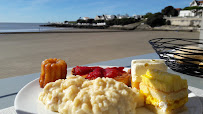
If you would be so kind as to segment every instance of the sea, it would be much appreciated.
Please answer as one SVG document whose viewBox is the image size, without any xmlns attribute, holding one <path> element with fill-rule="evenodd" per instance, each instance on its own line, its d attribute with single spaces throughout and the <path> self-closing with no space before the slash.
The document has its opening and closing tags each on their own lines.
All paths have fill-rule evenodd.
<svg viewBox="0 0 203 114">
<path fill-rule="evenodd" d="M 66 28 L 52 27 L 43 27 L 39 25 L 44 25 L 49 23 L 0 23 L 0 33 L 11 32 L 41 32 L 45 31 L 54 30 L 64 29 Z"/>
</svg>

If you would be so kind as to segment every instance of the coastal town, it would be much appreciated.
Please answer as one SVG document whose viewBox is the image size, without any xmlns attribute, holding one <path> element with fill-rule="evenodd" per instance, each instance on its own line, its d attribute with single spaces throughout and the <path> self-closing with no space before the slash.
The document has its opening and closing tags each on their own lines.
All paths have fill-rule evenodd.
<svg viewBox="0 0 203 114">
<path fill-rule="evenodd" d="M 47 25 L 43 25 L 46 26 L 65 27 L 86 28 L 108 28 L 112 29 L 131 30 L 139 29 L 144 30 L 173 30 L 194 31 L 199 31 L 199 29 L 201 25 L 202 14 L 203 8 L 203 1 L 200 1 L 194 0 L 187 4 L 190 4 L 184 8 L 175 8 L 172 6 L 168 6 L 164 8 L 161 12 L 155 13 L 153 14 L 149 12 L 144 15 L 133 15 L 131 16 L 127 14 L 127 13 L 123 15 L 119 14 L 115 15 L 107 15 L 103 14 L 101 15 L 97 15 L 93 18 L 89 17 L 81 17 L 76 21 L 53 22 L 52 22 Z"/>
</svg>

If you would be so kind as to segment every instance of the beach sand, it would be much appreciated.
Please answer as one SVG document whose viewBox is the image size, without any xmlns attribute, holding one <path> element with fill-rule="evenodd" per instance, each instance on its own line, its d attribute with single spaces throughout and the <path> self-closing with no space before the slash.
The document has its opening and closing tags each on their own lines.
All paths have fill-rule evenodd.
<svg viewBox="0 0 203 114">
<path fill-rule="evenodd" d="M 68 67 L 98 62 L 127 57 L 140 55 L 155 52 L 147 41 L 151 39 L 163 37 L 166 38 L 199 38 L 199 32 L 186 32 L 164 31 L 132 31 L 128 32 L 90 32 L 86 33 L 82 32 L 78 33 L 40 33 L 18 34 L 0 34 L 0 54 L 1 52 L 0 61 L 0 78 L 5 78 L 34 73 L 40 72 L 41 67 L 41 63 L 44 59 L 51 58 L 61 58 L 67 62 Z"/>
</svg>

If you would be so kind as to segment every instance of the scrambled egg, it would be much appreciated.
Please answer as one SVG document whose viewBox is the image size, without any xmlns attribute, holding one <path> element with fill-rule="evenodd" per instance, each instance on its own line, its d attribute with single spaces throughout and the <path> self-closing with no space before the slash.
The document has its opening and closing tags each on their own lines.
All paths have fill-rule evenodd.
<svg viewBox="0 0 203 114">
<path fill-rule="evenodd" d="M 187 102 L 188 102 L 188 97 L 186 97 L 182 99 L 174 101 L 170 101 L 166 102 L 161 101 L 155 98 L 150 95 L 145 94 L 145 98 L 146 104 L 150 104 L 154 106 L 161 108 L 159 109 L 165 108 L 167 110 L 171 110 L 176 109 L 182 106 Z"/>
<path fill-rule="evenodd" d="M 39 100 L 46 105 L 47 108 L 53 111 L 54 111 L 65 114 L 98 114 L 119 114 L 117 113 L 124 114 L 136 114 L 136 110 L 137 102 L 142 98 L 138 98 L 139 93 L 137 93 L 123 83 L 110 78 L 98 78 L 94 80 L 87 80 L 80 76 L 69 76 L 64 80 L 65 79 L 58 80 L 54 82 L 49 83 L 44 87 L 43 92 L 41 92 L 39 96 Z M 142 101 L 139 101 L 144 103 L 144 96 Z"/>
</svg>

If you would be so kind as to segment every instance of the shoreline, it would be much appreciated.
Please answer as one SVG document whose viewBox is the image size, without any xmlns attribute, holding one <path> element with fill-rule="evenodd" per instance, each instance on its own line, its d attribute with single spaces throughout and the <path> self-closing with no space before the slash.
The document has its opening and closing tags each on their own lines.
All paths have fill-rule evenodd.
<svg viewBox="0 0 203 114">
<path fill-rule="evenodd" d="M 200 28 L 196 26 L 185 26 L 169 25 L 164 25 L 156 27 L 152 27 L 148 25 L 143 23 L 144 22 L 138 22 L 134 23 L 126 25 L 111 25 L 113 26 L 105 25 L 78 25 L 72 24 L 74 25 L 68 24 L 57 24 L 39 25 L 43 27 L 44 27 L 48 26 L 46 27 L 53 27 L 57 28 L 64 27 L 64 28 L 68 27 L 72 27 L 74 29 L 91 29 L 108 30 L 116 30 L 137 31 L 180 31 L 195 32 L 197 32 L 195 31 L 200 32 Z"/>
<path fill-rule="evenodd" d="M 144 31 L 142 32 L 149 31 L 158 31 L 162 32 L 166 31 L 181 32 L 201 32 L 197 29 L 165 29 L 162 27 L 158 28 L 157 26 L 157 28 L 150 30 L 143 29 L 145 30 L 139 29 L 132 30 L 118 29 L 120 28 L 116 29 L 115 28 L 113 29 L 83 29 L 71 30 L 61 29 L 55 30 L 51 30 L 36 32 L 0 32 L 0 35 L 5 34 L 39 34 L 54 33 L 95 33 L 110 32 L 129 32 Z"/>
<path fill-rule="evenodd" d="M 77 28 L 71 29 L 67 28 L 63 28 L 63 29 L 45 30 L 47 31 L 32 31 L 18 32 L 0 32 L 0 34 L 27 34 L 42 33 L 84 33 L 99 32 L 123 32 L 126 30 L 121 30 L 107 29 L 81 29 Z"/>
<path fill-rule="evenodd" d="M 53 33 L 94 33 L 107 32 L 128 32 L 126 31 L 118 30 L 112 31 L 108 30 L 110 31 L 53 31 L 39 32 L 6 32 L 0 33 L 1 34 L 40 34 Z"/>
</svg>

